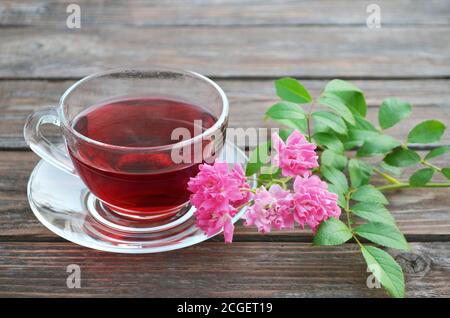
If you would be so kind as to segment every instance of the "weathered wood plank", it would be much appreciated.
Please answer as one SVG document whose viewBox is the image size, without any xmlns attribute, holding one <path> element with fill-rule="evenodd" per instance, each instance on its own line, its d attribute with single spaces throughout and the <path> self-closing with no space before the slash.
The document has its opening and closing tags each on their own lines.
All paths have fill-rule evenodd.
<svg viewBox="0 0 450 318">
<path fill-rule="evenodd" d="M 399 77 L 448 77 L 450 73 L 450 42 L 442 40 L 450 37 L 450 27 L 442 26 L 421 28 L 413 27 L 384 27 L 380 29 L 329 27 L 219 27 L 215 28 L 181 27 L 162 27 L 158 28 L 107 25 L 100 27 L 87 27 L 74 30 L 45 27 L 21 28 L 5 28 L 1 30 L 0 53 L 0 78 L 69 78 L 80 77 L 107 67 L 114 67 L 125 64 L 141 65 L 158 64 L 194 69 L 203 74 L 225 77 L 248 76 L 282 76 L 289 75 L 301 77 Z"/>
<path fill-rule="evenodd" d="M 365 25 L 368 14 L 366 10 L 368 2 L 360 0 L 319 0 L 311 1 L 277 0 L 264 3 L 256 0 L 227 0 L 215 1 L 199 0 L 186 2 L 181 0 L 155 2 L 151 1 L 135 0 L 123 2 L 78 0 L 76 3 L 80 6 L 82 27 L 96 25 L 171 26 L 183 25 L 196 26 L 274 25 L 328 25 L 332 24 L 353 25 Z M 67 16 L 66 9 L 69 3 L 65 1 L 8 0 L 0 2 L 0 25 L 11 26 L 51 26 L 57 28 L 65 28 Z M 395 1 L 383 0 L 377 0 L 381 10 L 381 21 L 383 25 L 409 25 L 413 24 L 426 25 L 448 25 L 450 20 L 450 1 L 435 1 L 431 4 L 425 0 L 418 1 L 400 0 Z"/>
<path fill-rule="evenodd" d="M 211 243 L 204 243 L 178 251 L 147 255 L 123 255 L 100 252 L 65 243 L 1 243 L 0 248 L 0 297 L 48 296 L 71 297 L 75 296 L 150 297 L 382 297 L 387 296 L 382 289 L 368 288 L 366 284 L 368 273 L 357 246 L 353 244 L 337 247 L 314 247 L 304 243 L 234 243 L 230 245 Z M 450 293 L 450 243 L 414 243 L 411 253 L 392 253 L 402 265 L 406 274 L 407 297 L 448 297 Z M 69 264 L 78 264 L 81 269 L 81 289 L 68 289 L 66 284 L 67 274 L 66 269 Z"/>
<path fill-rule="evenodd" d="M 2 151 L 0 155 L 0 241 L 38 241 L 59 240 L 56 236 L 45 228 L 34 216 L 29 207 L 26 196 L 26 184 L 31 171 L 38 160 L 37 156 L 30 152 Z M 422 241 L 439 239 L 450 240 L 450 189 L 444 188 L 440 189 L 419 189 L 388 192 L 388 199 L 392 202 L 389 208 L 395 217 L 400 228 L 407 236 L 410 241 Z M 235 241 L 270 241 L 275 240 L 305 242 L 310 242 L 313 234 L 308 230 L 279 231 L 263 236 L 258 234 L 254 228 L 246 228 L 240 225 L 236 229 Z M 434 161 L 438 166 L 448 165 L 448 156 L 439 158 Z M 405 176 L 410 175 L 412 169 L 405 169 Z M 436 181 L 444 181 L 438 175 Z"/>
<path fill-rule="evenodd" d="M 412 127 L 423 120 L 435 118 L 450 124 L 450 92 L 448 88 L 450 84 L 450 80 L 354 80 L 353 82 L 366 92 L 366 96 L 369 106 L 369 117 L 373 122 L 377 123 L 378 106 L 385 97 L 396 97 L 409 101 L 414 105 L 413 114 L 406 120 L 389 130 L 390 134 L 400 139 L 404 139 Z M 58 100 L 63 93 L 74 81 L 17 80 L 13 81 L 0 81 L 0 149 L 11 149 L 26 148 L 22 135 L 22 129 L 27 116 L 36 109 L 58 104 Z M 263 120 L 263 113 L 277 100 L 272 80 L 218 80 L 219 85 L 223 87 L 229 98 L 231 105 L 229 127 L 240 127 L 244 128 L 257 127 L 277 127 L 275 123 Z M 309 88 L 314 96 L 318 96 L 325 85 L 327 81 L 319 80 L 302 80 L 305 86 Z M 440 143 L 450 145 L 450 133 L 446 132 Z"/>
</svg>

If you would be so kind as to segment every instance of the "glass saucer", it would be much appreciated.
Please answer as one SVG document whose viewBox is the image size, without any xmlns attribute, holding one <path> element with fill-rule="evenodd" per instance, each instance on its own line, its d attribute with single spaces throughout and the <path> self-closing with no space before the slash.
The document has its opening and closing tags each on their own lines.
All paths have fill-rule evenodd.
<svg viewBox="0 0 450 318">
<path fill-rule="evenodd" d="M 220 233 L 221 231 L 208 236 L 195 226 L 195 221 L 193 215 L 195 208 L 187 205 L 176 217 L 161 224 L 153 222 L 125 220 L 117 216 L 112 215 L 108 210 L 86 187 L 78 177 L 65 172 L 42 160 L 41 160 L 33 170 L 28 183 L 28 199 L 32 210 L 39 221 L 51 231 L 63 238 L 80 245 L 99 250 L 111 252 L 136 254 L 141 253 L 153 253 L 173 250 L 193 245 L 208 239 Z M 238 163 L 245 165 L 247 158 L 245 154 L 231 143 L 226 143 L 221 153 L 219 160 L 225 160 L 230 163 Z M 245 212 L 245 208 L 238 212 L 233 219 L 233 223 L 240 219 Z"/>
</svg>

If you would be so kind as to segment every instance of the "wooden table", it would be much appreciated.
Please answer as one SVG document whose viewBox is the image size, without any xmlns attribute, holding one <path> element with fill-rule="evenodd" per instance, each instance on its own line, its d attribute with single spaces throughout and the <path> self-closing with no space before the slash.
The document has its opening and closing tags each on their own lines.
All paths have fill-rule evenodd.
<svg viewBox="0 0 450 318">
<path fill-rule="evenodd" d="M 366 288 L 367 269 L 354 243 L 338 247 L 312 247 L 310 232 L 297 230 L 261 236 L 251 229 L 238 226 L 234 244 L 226 245 L 218 238 L 182 250 L 150 255 L 122 255 L 96 251 L 81 247 L 57 237 L 37 221 L 29 208 L 26 196 L 26 183 L 38 157 L 27 148 L 22 136 L 22 129 L 26 116 L 34 110 L 56 104 L 63 91 L 78 78 L 107 67 L 129 64 L 138 65 L 159 64 L 192 69 L 213 78 L 224 88 L 231 102 L 230 127 L 264 127 L 262 112 L 276 100 L 272 80 L 282 76 L 294 76 L 301 80 L 316 96 L 327 80 L 337 77 L 352 80 L 366 92 L 370 119 L 376 119 L 379 102 L 390 95 L 413 102 L 414 111 L 407 123 L 391 130 L 394 136 L 404 138 L 410 128 L 423 119 L 437 118 L 450 125 L 450 1 L 376 0 L 381 9 L 381 29 L 369 29 L 366 25 L 366 1 L 277 1 L 236 0 L 220 1 L 98 1 L 76 0 L 81 8 L 81 29 L 67 29 L 66 24 L 68 1 L 46 1 L 2 0 L 0 7 L 0 296 L 173 296 L 185 297 L 215 296 L 282 297 L 327 296 L 385 297 L 384 290 Z M 389 195 L 390 208 L 414 249 L 409 254 L 391 251 L 406 271 L 407 297 L 450 296 L 450 193 L 448 189 L 395 191 Z M 82 280 L 80 289 L 68 289 L 66 266 L 73 263 L 81 265 Z M 450 134 L 446 133 L 441 143 L 450 145 Z M 449 160 L 449 156 L 440 158 L 442 166 Z"/>
</svg>

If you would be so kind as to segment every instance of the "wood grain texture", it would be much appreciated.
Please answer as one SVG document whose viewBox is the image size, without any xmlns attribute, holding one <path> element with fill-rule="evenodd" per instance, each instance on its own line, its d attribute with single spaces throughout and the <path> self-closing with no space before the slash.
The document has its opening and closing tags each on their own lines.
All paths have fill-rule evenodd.
<svg viewBox="0 0 450 318">
<path fill-rule="evenodd" d="M 384 27 L 380 29 L 369 29 L 364 26 L 355 28 L 327 27 L 243 27 L 237 26 L 232 28 L 220 27 L 213 28 L 183 27 L 141 27 L 108 25 L 100 27 L 86 27 L 79 29 L 59 29 L 48 27 L 16 28 L 5 28 L 1 29 L 0 54 L 0 78 L 77 78 L 108 67 L 116 67 L 120 65 L 139 65 L 159 64 L 196 70 L 203 74 L 224 77 L 291 76 L 316 78 L 345 77 L 382 77 L 411 78 L 448 77 L 450 73 L 450 41 L 442 40 L 450 37 L 450 26 L 415 27 Z"/>
<path fill-rule="evenodd" d="M 359 86 L 365 92 L 369 108 L 368 117 L 372 122 L 377 123 L 378 108 L 384 98 L 395 97 L 411 102 L 414 106 L 412 114 L 408 119 L 388 130 L 388 133 L 400 139 L 404 139 L 412 127 L 423 120 L 435 118 L 439 119 L 448 125 L 450 121 L 450 80 L 356 80 L 352 82 Z M 25 149 L 26 145 L 23 139 L 22 130 L 27 116 L 36 109 L 57 105 L 60 97 L 64 92 L 74 81 L 17 80 L 13 81 L 0 81 L 0 148 L 7 149 Z M 273 80 L 218 80 L 218 84 L 224 89 L 230 101 L 230 115 L 229 126 L 246 128 L 255 127 L 278 127 L 274 122 L 263 120 L 263 114 L 277 99 L 274 87 Z M 323 80 L 302 80 L 303 84 L 312 92 L 313 96 L 318 96 L 327 83 Z M 450 134 L 448 131 L 443 137 L 440 144 L 450 145 Z"/>
<path fill-rule="evenodd" d="M 217 79 L 231 100 L 230 127 L 274 127 L 272 123 L 262 121 L 262 114 L 276 99 L 272 79 L 283 76 L 297 76 L 317 96 L 326 79 L 340 77 L 352 79 L 367 93 L 370 119 L 376 120 L 378 106 L 384 98 L 393 96 L 409 101 L 415 106 L 413 115 L 401 124 L 388 131 L 401 140 L 415 123 L 434 117 L 450 124 L 450 1 L 379 0 L 382 28 L 375 30 L 366 27 L 368 1 L 359 0 L 278 0 L 262 2 L 257 0 L 129 1 L 75 1 L 81 6 L 82 29 L 67 29 L 66 24 L 68 2 L 61 0 L 2 0 L 0 4 L 0 297 L 58 296 L 107 297 L 216 297 L 386 297 L 384 290 L 366 288 L 367 270 L 357 246 L 352 243 L 337 247 L 311 247 L 311 232 L 301 230 L 281 231 L 262 236 L 252 229 L 237 225 L 234 245 L 224 245 L 221 237 L 178 251 L 147 255 L 121 255 L 90 250 L 65 241 L 49 231 L 36 220 L 26 200 L 26 184 L 38 157 L 26 149 L 21 130 L 26 116 L 34 110 L 57 104 L 59 97 L 78 78 L 105 68 L 126 65 L 162 64 L 194 70 Z M 413 247 L 410 253 L 389 251 L 402 266 L 406 275 L 407 297 L 450 297 L 450 189 L 416 189 L 389 193 L 390 209 Z M 70 264 L 79 264 L 82 271 L 82 289 L 68 289 L 66 266 Z M 447 156 L 434 160 L 438 166 L 448 166 L 449 160 Z M 442 138 L 442 144 L 450 145 L 449 133 Z M 412 169 L 406 169 L 404 179 Z"/>
<path fill-rule="evenodd" d="M 39 159 L 36 155 L 30 152 L 2 151 L 0 158 L 0 241 L 58 241 L 62 240 L 42 226 L 30 210 L 26 196 L 26 184 L 32 169 Z M 400 228 L 410 241 L 450 240 L 450 189 L 444 188 L 442 189 L 414 189 L 390 192 L 386 195 L 392 204 L 388 207 L 395 217 Z M 259 235 L 254 228 L 247 228 L 238 224 L 235 236 L 235 241 L 272 241 L 279 240 L 283 241 L 312 242 L 312 234 L 309 230 L 277 231 L 267 235 Z M 439 166 L 445 166 L 448 162 L 449 155 L 432 161 Z M 409 176 L 414 168 L 404 170 L 404 177 Z M 439 182 L 444 181 L 443 177 L 435 176 L 435 180 Z M 223 241 L 222 237 L 217 237 L 216 241 Z"/>
<path fill-rule="evenodd" d="M 95 251 L 66 243 L 0 243 L 0 297 L 71 297 L 75 296 L 86 297 L 222 297 L 386 297 L 382 289 L 369 289 L 365 283 L 369 275 L 357 246 L 353 244 L 337 247 L 313 247 L 304 243 L 234 243 L 230 245 L 209 242 L 176 251 L 157 254 L 137 255 L 114 254 Z M 407 297 L 450 297 L 450 243 L 430 243 L 413 243 L 411 252 L 391 252 L 402 265 L 406 275 Z M 70 264 L 78 264 L 81 269 L 81 289 L 67 289 L 66 284 L 67 274 L 66 267 Z"/>
<path fill-rule="evenodd" d="M 140 0 L 124 1 L 99 1 L 79 0 L 75 2 L 81 7 L 82 26 L 99 25 L 168 26 L 189 26 L 284 25 L 328 25 L 332 24 L 365 26 L 368 15 L 366 9 L 369 3 L 362 0 L 316 0 L 312 1 L 298 0 L 274 0 L 266 2 L 255 0 L 224 0 L 216 1 L 200 0 L 190 1 L 176 0 L 160 2 Z M 66 1 L 4 0 L 0 5 L 0 26 L 48 26 L 64 28 L 67 17 L 66 7 L 70 3 Z M 387 0 L 379 0 L 375 2 L 381 7 L 382 25 L 448 25 L 450 21 L 449 1 L 431 1 L 422 0 L 418 1 L 402 0 L 391 1 Z"/>
</svg>

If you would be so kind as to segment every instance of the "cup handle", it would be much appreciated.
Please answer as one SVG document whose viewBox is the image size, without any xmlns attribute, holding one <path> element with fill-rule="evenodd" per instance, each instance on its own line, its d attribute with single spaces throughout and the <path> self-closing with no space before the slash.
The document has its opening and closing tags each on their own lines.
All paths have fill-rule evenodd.
<svg viewBox="0 0 450 318">
<path fill-rule="evenodd" d="M 57 108 L 50 107 L 52 108 L 47 108 L 33 112 L 27 119 L 24 129 L 24 136 L 25 140 L 32 150 L 33 151 L 42 158 L 54 166 L 71 174 L 77 176 L 75 169 L 70 158 L 67 153 L 50 142 L 42 133 L 40 128 L 44 124 L 51 124 L 60 127 L 60 121 Z"/>
</svg>

